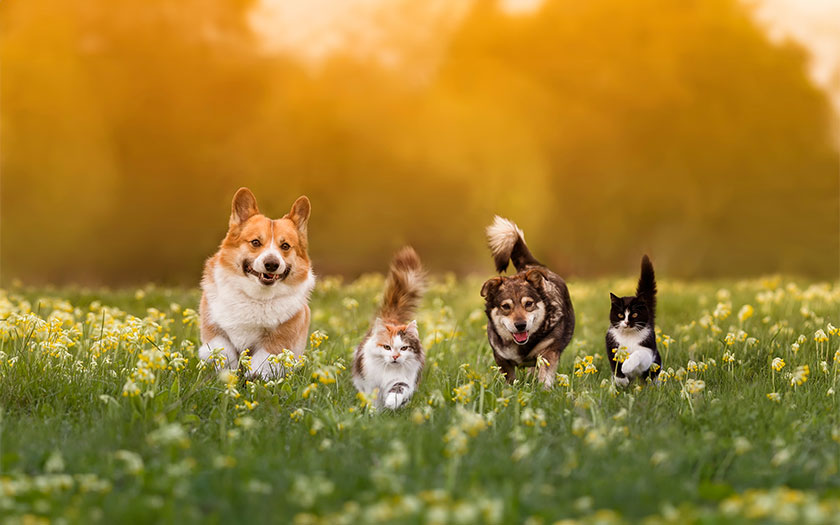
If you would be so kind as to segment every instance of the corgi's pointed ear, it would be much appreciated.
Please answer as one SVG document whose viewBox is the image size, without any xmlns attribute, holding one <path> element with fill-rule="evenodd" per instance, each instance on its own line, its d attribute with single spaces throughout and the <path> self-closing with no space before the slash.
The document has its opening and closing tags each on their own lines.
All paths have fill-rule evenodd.
<svg viewBox="0 0 840 525">
<path fill-rule="evenodd" d="M 241 187 L 235 194 L 232 203 L 232 208 L 229 225 L 231 227 L 241 224 L 246 221 L 250 217 L 259 213 L 256 199 L 253 193 L 246 187 Z"/>
<path fill-rule="evenodd" d="M 307 236 L 307 227 L 311 209 L 311 205 L 309 199 L 304 194 L 296 200 L 287 216 L 296 226 L 299 232 L 305 236 Z"/>
<path fill-rule="evenodd" d="M 416 320 L 413 320 L 407 325 L 406 332 L 414 336 L 419 338 L 419 332 Z"/>
</svg>

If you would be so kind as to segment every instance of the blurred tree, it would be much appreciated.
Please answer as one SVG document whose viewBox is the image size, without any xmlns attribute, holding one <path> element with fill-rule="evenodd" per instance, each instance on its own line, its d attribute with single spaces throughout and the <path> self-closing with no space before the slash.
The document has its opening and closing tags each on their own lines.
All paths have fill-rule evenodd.
<svg viewBox="0 0 840 525">
<path fill-rule="evenodd" d="M 627 273 L 646 250 L 666 275 L 707 276 L 779 271 L 837 277 L 840 250 L 840 183 L 826 96 L 811 85 L 804 70 L 807 58 L 798 48 L 773 46 L 737 0 L 548 1 L 534 14 L 506 14 L 492 1 L 476 1 L 462 18 L 441 11 L 441 5 L 405 0 L 372 19 L 381 36 L 373 58 L 349 46 L 316 68 L 288 54 L 266 53 L 248 25 L 253 3 L 240 0 L 170 2 L 126 0 L 116 9 L 101 0 L 74 3 L 34 0 L 0 5 L 3 72 L 1 103 L 2 234 L 0 244 L 3 282 L 18 276 L 29 281 L 127 283 L 151 280 L 195 285 L 203 258 L 211 254 L 225 231 L 230 197 L 238 186 L 252 186 L 267 214 L 280 216 L 302 192 L 313 198 L 312 247 L 318 272 L 351 274 L 383 268 L 395 247 L 411 241 L 435 270 L 492 271 L 481 231 L 495 213 L 507 214 L 524 228 L 537 256 L 571 274 Z"/>
</svg>

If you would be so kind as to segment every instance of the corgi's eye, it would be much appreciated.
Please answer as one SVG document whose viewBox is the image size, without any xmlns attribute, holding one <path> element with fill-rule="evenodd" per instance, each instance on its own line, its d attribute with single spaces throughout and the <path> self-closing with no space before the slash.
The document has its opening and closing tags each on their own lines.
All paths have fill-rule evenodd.
<svg viewBox="0 0 840 525">
<path fill-rule="evenodd" d="M 283 251 L 287 251 L 291 248 L 290 244 L 289 244 L 285 242 L 281 244 L 280 247 Z"/>
<path fill-rule="evenodd" d="M 262 244 L 260 240 L 256 239 L 255 239 L 250 242 L 252 246 L 256 247 L 260 247 Z"/>
<path fill-rule="evenodd" d="M 633 318 L 637 318 L 638 317 L 638 313 L 633 313 L 632 316 Z"/>
<path fill-rule="evenodd" d="M 618 314 L 618 316 L 621 320 L 622 319 L 624 318 L 624 314 Z"/>
<path fill-rule="evenodd" d="M 383 347 L 386 351 L 390 351 L 391 349 L 390 345 L 383 345 Z"/>
</svg>

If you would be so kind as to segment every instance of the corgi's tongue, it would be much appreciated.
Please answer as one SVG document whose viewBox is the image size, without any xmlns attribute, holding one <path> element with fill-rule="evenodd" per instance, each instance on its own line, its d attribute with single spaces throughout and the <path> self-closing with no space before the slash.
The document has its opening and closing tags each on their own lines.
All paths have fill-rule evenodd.
<svg viewBox="0 0 840 525">
<path fill-rule="evenodd" d="M 523 331 L 521 332 L 512 332 L 512 335 L 516 343 L 520 344 L 524 344 L 528 339 L 529 335 L 527 331 Z"/>
</svg>

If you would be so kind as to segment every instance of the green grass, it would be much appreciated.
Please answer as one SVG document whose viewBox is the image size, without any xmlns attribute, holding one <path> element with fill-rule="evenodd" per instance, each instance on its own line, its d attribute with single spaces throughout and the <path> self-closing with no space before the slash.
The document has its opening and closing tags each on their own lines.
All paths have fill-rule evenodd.
<svg viewBox="0 0 840 525">
<path fill-rule="evenodd" d="M 197 330 L 186 308 L 197 308 L 198 291 L 151 288 L 135 291 L 47 290 L 12 289 L 0 295 L 0 521 L 13 523 L 62 518 L 71 523 L 191 522 L 458 523 L 549 523 L 569 518 L 587 523 L 652 522 L 698 523 L 791 522 L 838 523 L 840 508 L 840 398 L 828 392 L 838 386 L 840 335 L 830 334 L 828 342 L 816 343 L 814 333 L 840 323 L 840 285 L 773 279 L 734 282 L 660 283 L 658 322 L 668 347 L 660 343 L 665 368 L 674 374 L 662 385 L 613 391 L 603 344 L 609 305 L 608 292 L 631 293 L 632 280 L 571 282 L 570 289 L 577 314 L 577 331 L 558 369 L 570 383 L 544 392 L 523 370 L 514 386 L 505 385 L 493 368 L 477 280 L 439 279 L 427 295 L 418 321 L 427 344 L 427 366 L 421 386 L 409 405 L 396 413 L 368 409 L 353 389 L 350 373 L 352 350 L 366 329 L 382 287 L 381 277 L 370 276 L 346 285 L 324 278 L 313 296 L 313 329 L 329 335 L 284 381 L 273 383 L 222 382 L 211 369 L 201 369 L 195 354 Z M 137 376 L 138 363 L 147 358 L 173 370 L 152 367 L 154 379 L 144 383 Z M 591 355 L 598 373 L 575 376 L 575 362 Z M 805 364 L 811 371 L 804 384 L 792 387 L 790 373 Z M 787 365 L 776 373 L 770 369 L 773 357 L 782 357 Z M 312 385 L 314 371 L 337 381 Z M 740 322 L 739 311 L 749 303 L 755 314 Z M 138 394 L 123 395 L 133 375 Z M 796 353 L 791 346 L 802 334 L 805 339 Z M 176 351 L 188 360 L 179 371 Z M 767 398 L 772 391 L 782 395 L 778 403 Z"/>
</svg>

